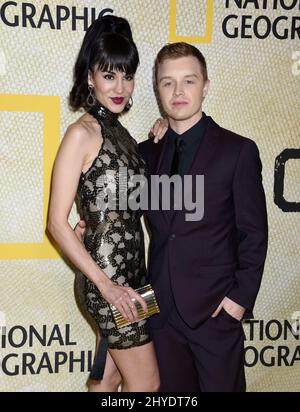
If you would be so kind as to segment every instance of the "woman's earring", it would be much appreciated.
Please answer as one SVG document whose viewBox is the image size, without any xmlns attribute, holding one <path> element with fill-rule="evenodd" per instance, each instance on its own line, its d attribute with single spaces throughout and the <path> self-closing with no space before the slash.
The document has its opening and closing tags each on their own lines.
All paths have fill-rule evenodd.
<svg viewBox="0 0 300 412">
<path fill-rule="evenodd" d="M 126 111 L 129 111 L 133 105 L 133 99 L 131 96 L 128 102 L 125 107 Z"/>
<path fill-rule="evenodd" d="M 93 87 L 90 85 L 88 85 L 89 94 L 86 100 L 87 105 L 91 107 L 95 105 L 96 101 L 95 97 L 93 93 Z"/>
</svg>

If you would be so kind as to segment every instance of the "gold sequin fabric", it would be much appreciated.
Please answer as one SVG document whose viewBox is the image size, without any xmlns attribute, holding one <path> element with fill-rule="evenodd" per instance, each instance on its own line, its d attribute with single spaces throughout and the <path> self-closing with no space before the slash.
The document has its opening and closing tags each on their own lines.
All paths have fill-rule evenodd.
<svg viewBox="0 0 300 412">
<path fill-rule="evenodd" d="M 144 240 L 141 222 L 142 211 L 120 207 L 120 200 L 124 202 L 124 193 L 128 198 L 135 188 L 130 182 L 130 177 L 134 175 L 145 175 L 145 164 L 138 152 L 138 147 L 136 142 L 121 124 L 117 116 L 98 104 L 89 111 L 97 120 L 101 126 L 103 142 L 98 154 L 90 167 L 86 172 L 81 174 L 77 192 L 77 204 L 82 217 L 86 222 L 86 228 L 84 244 L 91 257 L 114 283 L 135 289 L 145 285 L 146 279 Z M 150 341 L 146 319 L 120 329 L 116 328 L 109 305 L 102 296 L 96 286 L 83 273 L 76 273 L 76 287 L 79 298 L 100 329 L 100 333 L 105 329 L 108 333 L 108 344 L 111 349 L 123 349 L 141 345 Z"/>
</svg>

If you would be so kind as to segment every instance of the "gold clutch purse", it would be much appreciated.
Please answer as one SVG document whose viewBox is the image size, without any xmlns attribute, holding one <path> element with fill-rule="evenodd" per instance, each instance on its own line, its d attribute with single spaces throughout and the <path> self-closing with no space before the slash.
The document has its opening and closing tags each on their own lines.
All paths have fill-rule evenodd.
<svg viewBox="0 0 300 412">
<path fill-rule="evenodd" d="M 136 299 L 132 299 L 138 313 L 139 319 L 142 320 L 160 312 L 158 304 L 153 290 L 150 284 L 149 284 L 142 287 L 134 290 L 140 294 L 147 304 L 148 312 L 144 312 L 140 304 Z M 110 305 L 114 320 L 118 329 L 128 325 L 132 323 L 123 317 L 119 311 L 112 305 Z"/>
</svg>

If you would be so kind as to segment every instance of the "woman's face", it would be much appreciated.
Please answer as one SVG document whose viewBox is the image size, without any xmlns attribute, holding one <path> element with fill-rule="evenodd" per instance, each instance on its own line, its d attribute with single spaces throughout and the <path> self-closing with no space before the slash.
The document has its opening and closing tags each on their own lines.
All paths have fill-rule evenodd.
<svg viewBox="0 0 300 412">
<path fill-rule="evenodd" d="M 93 87 L 95 96 L 101 104 L 107 108 L 112 112 L 117 113 L 121 113 L 124 109 L 130 98 L 133 92 L 134 88 L 134 76 L 124 73 L 126 72 L 116 71 L 103 72 L 99 70 L 94 70 L 93 72 L 89 71 L 88 84 Z"/>
</svg>

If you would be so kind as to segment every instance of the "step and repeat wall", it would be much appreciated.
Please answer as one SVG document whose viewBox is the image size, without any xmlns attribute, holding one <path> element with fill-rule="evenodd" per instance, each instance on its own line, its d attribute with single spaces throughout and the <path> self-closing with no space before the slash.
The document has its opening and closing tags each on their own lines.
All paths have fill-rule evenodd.
<svg viewBox="0 0 300 412">
<path fill-rule="evenodd" d="M 61 139 L 68 125 L 80 116 L 69 111 L 67 97 L 71 87 L 73 65 L 86 29 L 98 15 L 109 13 L 125 17 L 130 21 L 142 62 L 138 70 L 133 109 L 122 121 L 138 141 L 146 139 L 150 127 L 159 114 L 152 88 L 152 67 L 157 52 L 166 42 L 187 41 L 199 48 L 207 58 L 211 89 L 203 109 L 223 126 L 254 140 L 259 147 L 263 166 L 263 180 L 267 198 L 270 234 L 269 250 L 262 284 L 255 310 L 255 319 L 245 324 L 246 371 L 249 391 L 300 391 L 300 350 L 298 328 L 300 313 L 300 244 L 299 240 L 300 198 L 300 0 L 127 0 L 9 1 L 0 0 L 0 179 L 1 183 L 0 216 L 0 391 L 85 391 L 94 351 L 95 332 L 81 312 L 74 294 L 74 270 L 66 258 L 61 256 L 45 233 L 52 165 Z M 70 216 L 70 224 L 74 226 L 79 217 L 74 206 Z"/>
</svg>

